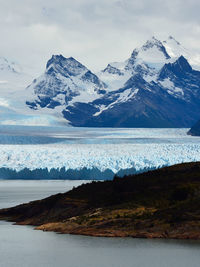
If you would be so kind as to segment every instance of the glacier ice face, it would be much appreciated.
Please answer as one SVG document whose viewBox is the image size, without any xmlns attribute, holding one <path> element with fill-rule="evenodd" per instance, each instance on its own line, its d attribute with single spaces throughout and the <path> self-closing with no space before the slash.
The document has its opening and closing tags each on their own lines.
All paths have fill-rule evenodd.
<svg viewBox="0 0 200 267">
<path fill-rule="evenodd" d="M 20 145 L 0 144 L 0 168 L 11 169 L 18 172 L 26 169 L 30 170 L 47 169 L 50 171 L 54 169 L 60 170 L 64 168 L 68 176 L 62 176 L 73 180 L 73 176 L 84 179 L 112 178 L 116 174 L 134 173 L 184 162 L 196 161 L 200 161 L 200 138 L 192 137 L 186 135 L 187 129 L 94 129 L 75 129 L 71 128 L 70 130 L 55 132 L 52 131 L 51 135 L 58 140 L 49 144 L 28 144 Z M 50 178 L 56 178 L 59 174 L 59 172 L 52 172 Z M 45 135 L 45 131 L 40 133 L 41 137 Z M 96 140 L 96 143 L 90 143 L 91 140 Z M 73 139 L 74 143 L 68 141 Z M 60 144 L 58 141 L 60 138 Z"/>
<path fill-rule="evenodd" d="M 33 145 L 27 145 L 23 146 L 17 145 L 1 145 L 0 148 L 1 151 L 0 166 L 5 168 L 14 169 L 18 171 L 27 168 L 31 170 L 36 169 L 42 169 L 46 168 L 50 169 L 55 168 L 55 169 L 65 167 L 66 170 L 71 169 L 80 170 L 84 168 L 91 169 L 96 168 L 103 172 L 108 169 L 115 173 L 123 169 L 129 169 L 134 168 L 138 171 L 147 168 L 159 168 L 157 167 L 172 165 L 177 163 L 193 161 L 200 161 L 200 156 L 199 152 L 200 148 L 200 144 L 130 144 L 125 144 L 121 145 L 115 144 L 102 145 L 98 144 L 86 145 L 88 144 L 62 145 L 55 145 L 41 145 L 37 146 Z"/>
</svg>

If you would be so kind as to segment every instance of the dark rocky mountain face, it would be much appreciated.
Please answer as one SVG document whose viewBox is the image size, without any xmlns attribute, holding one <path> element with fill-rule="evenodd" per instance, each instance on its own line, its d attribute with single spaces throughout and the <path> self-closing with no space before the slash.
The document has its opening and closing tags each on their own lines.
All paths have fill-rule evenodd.
<svg viewBox="0 0 200 267">
<path fill-rule="evenodd" d="M 101 127 L 189 127 L 199 119 L 200 109 L 200 72 L 193 69 L 185 57 L 181 55 L 177 58 L 173 58 L 169 55 L 165 46 L 166 42 L 161 42 L 155 38 L 148 41 L 139 49 L 135 49 L 129 59 L 123 63 L 110 63 L 98 76 L 92 72 L 79 62 L 73 58 L 66 58 L 62 56 L 54 56 L 48 61 L 45 73 L 31 84 L 27 89 L 34 91 L 35 97 L 34 101 L 26 101 L 30 108 L 37 109 L 48 108 L 54 110 L 59 110 L 70 124 L 74 126 Z M 174 42 L 178 50 L 180 44 L 171 37 L 170 42 Z"/>
<path fill-rule="evenodd" d="M 101 127 L 189 127 L 199 115 L 200 111 L 200 72 L 194 71 L 192 69 L 188 63 L 184 58 L 180 58 L 172 64 L 166 64 L 161 70 L 157 81 L 149 83 L 139 74 L 133 76 L 126 82 L 124 87 L 118 90 L 106 94 L 100 98 L 84 106 L 85 115 L 83 119 L 76 121 L 76 117 L 80 111 L 80 103 L 75 106 L 66 107 L 68 111 L 63 111 L 65 118 L 71 121 L 72 119 L 74 126 Z M 167 88 L 163 87 L 162 83 L 164 80 L 170 78 L 175 86 L 175 90 L 169 93 Z"/>
<path fill-rule="evenodd" d="M 161 69 L 159 77 L 161 79 L 169 78 L 173 79 L 178 78 L 187 78 L 187 74 L 191 74 L 195 75 L 196 74 L 198 75 L 198 72 L 196 73 L 192 69 L 192 68 L 186 59 L 182 56 L 181 56 L 173 63 L 164 64 L 166 65 Z"/>
<path fill-rule="evenodd" d="M 188 135 L 196 136 L 200 136 L 200 120 L 195 124 L 194 124 L 188 132 Z"/>
</svg>

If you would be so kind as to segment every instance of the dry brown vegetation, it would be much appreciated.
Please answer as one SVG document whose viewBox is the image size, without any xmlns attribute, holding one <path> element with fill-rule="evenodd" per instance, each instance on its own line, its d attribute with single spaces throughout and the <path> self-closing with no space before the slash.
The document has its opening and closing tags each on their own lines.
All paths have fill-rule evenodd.
<svg viewBox="0 0 200 267">
<path fill-rule="evenodd" d="M 128 236 L 136 237 L 161 238 L 200 239 L 200 162 L 176 165 L 137 175 L 132 175 L 122 178 L 115 177 L 114 181 L 94 182 L 82 185 L 66 193 L 52 196 L 43 200 L 27 203 L 13 208 L 0 210 L 0 218 L 14 221 L 19 224 L 27 224 L 36 226 L 37 230 L 52 231 L 63 233 L 79 234 L 97 236 L 117 236 L 121 237 Z"/>
</svg>

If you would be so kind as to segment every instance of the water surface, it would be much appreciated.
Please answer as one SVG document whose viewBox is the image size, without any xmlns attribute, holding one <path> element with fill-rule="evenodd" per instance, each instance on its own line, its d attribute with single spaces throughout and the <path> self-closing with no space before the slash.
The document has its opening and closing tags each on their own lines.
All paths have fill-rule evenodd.
<svg viewBox="0 0 200 267">
<path fill-rule="evenodd" d="M 196 241 L 153 240 L 125 238 L 102 238 L 68 235 L 63 235 L 49 232 L 35 231 L 31 226 L 17 226 L 7 222 L 0 221 L 0 267 L 58 267 L 62 266 L 73 267 L 199 267 L 200 259 L 200 242 Z M 63 192 L 81 183 L 80 181 L 4 181 L 0 181 L 0 206 L 1 208 L 47 196 L 53 193 Z"/>
</svg>

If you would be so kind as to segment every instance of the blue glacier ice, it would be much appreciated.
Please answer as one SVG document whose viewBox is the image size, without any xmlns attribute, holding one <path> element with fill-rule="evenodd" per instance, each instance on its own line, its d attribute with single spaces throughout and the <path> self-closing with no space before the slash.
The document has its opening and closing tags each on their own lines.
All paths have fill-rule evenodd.
<svg viewBox="0 0 200 267">
<path fill-rule="evenodd" d="M 200 138 L 186 135 L 188 129 L 121 129 L 89 128 L 43 127 L 22 127 L 0 126 L 0 179 L 98 179 L 112 179 L 116 174 L 122 176 L 125 174 L 135 173 L 183 162 L 200 161 Z"/>
</svg>

